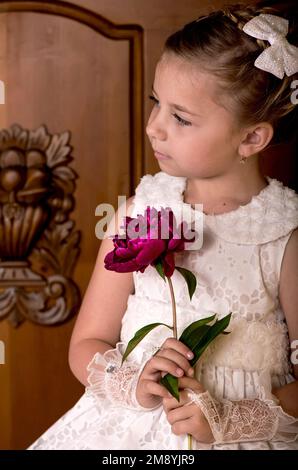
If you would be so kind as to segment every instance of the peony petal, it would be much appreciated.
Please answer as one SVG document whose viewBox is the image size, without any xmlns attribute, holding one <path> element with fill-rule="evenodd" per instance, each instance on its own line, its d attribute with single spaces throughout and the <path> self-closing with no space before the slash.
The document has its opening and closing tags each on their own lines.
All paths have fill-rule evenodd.
<svg viewBox="0 0 298 470">
<path fill-rule="evenodd" d="M 129 240 L 128 245 L 128 247 L 133 256 L 136 256 L 142 248 L 142 247 L 144 243 L 144 239 L 140 238 L 136 238 L 136 239 Z"/>
<path fill-rule="evenodd" d="M 168 245 L 168 249 L 172 251 L 179 251 L 184 249 L 184 241 L 180 239 L 176 238 L 178 239 L 172 239 L 170 240 Z"/>
<path fill-rule="evenodd" d="M 136 258 L 137 263 L 140 265 L 148 265 L 158 258 L 165 249 L 166 247 L 164 241 L 160 240 L 146 240 L 146 242 L 142 247 Z"/>
<path fill-rule="evenodd" d="M 171 277 L 175 269 L 175 263 L 174 254 L 170 252 L 165 255 L 162 260 L 162 263 L 164 271 L 166 277 Z"/>
<path fill-rule="evenodd" d="M 117 259 L 115 262 L 110 264 L 104 267 L 108 270 L 114 271 L 120 273 L 124 273 L 137 271 L 143 269 L 144 267 L 136 264 L 135 260 L 126 261 L 124 262 L 119 262 Z"/>
<path fill-rule="evenodd" d="M 132 258 L 132 254 L 130 250 L 126 247 L 124 248 L 116 248 L 115 250 L 115 254 L 117 257 L 126 259 L 129 258 L 131 259 Z"/>
<path fill-rule="evenodd" d="M 104 263 L 108 265 L 108 266 L 112 264 L 114 261 L 114 250 L 110 252 L 105 256 L 104 261 Z M 108 268 L 106 265 L 105 267 L 108 269 Z"/>
</svg>

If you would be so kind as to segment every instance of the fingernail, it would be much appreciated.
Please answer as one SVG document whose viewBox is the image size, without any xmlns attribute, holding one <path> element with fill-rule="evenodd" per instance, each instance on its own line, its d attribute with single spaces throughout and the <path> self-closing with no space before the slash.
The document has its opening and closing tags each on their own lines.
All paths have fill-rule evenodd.
<svg viewBox="0 0 298 470">
<path fill-rule="evenodd" d="M 178 368 L 176 370 L 177 375 L 182 376 L 184 372 L 183 371 L 182 369 Z"/>
<path fill-rule="evenodd" d="M 190 368 L 187 373 L 189 375 L 187 376 L 193 377 L 194 375 L 194 369 L 192 368 Z"/>
<path fill-rule="evenodd" d="M 192 353 L 191 351 L 187 353 L 187 357 L 190 359 L 192 359 L 194 356 L 193 351 Z"/>
</svg>

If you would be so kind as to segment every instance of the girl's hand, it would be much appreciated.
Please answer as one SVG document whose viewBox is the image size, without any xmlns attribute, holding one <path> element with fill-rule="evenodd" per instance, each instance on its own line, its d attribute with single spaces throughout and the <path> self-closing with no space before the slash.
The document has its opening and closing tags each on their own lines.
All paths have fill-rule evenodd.
<svg viewBox="0 0 298 470">
<path fill-rule="evenodd" d="M 182 377 L 184 374 L 190 376 L 194 376 L 194 371 L 188 361 L 193 358 L 193 354 L 188 347 L 179 341 L 173 338 L 168 338 L 163 344 L 159 351 L 147 362 L 141 374 L 140 375 L 136 391 L 136 398 L 140 405 L 147 408 L 151 408 L 161 403 L 163 398 L 170 397 L 172 396 L 165 387 L 158 383 L 161 377 L 169 373 L 177 377 Z"/>
<path fill-rule="evenodd" d="M 214 441 L 214 437 L 211 431 L 209 424 L 201 410 L 195 403 L 191 403 L 188 394 L 187 388 L 199 393 L 206 391 L 196 379 L 188 377 L 181 377 L 179 381 L 180 397 L 180 403 L 173 397 L 169 398 L 163 397 L 163 407 L 172 431 L 176 435 L 191 434 L 197 441 L 205 443 L 210 443 Z"/>
</svg>

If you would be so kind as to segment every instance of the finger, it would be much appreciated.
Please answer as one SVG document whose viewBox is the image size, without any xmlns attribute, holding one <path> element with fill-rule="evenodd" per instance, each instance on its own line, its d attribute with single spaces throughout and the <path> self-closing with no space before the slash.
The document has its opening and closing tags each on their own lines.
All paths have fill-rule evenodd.
<svg viewBox="0 0 298 470">
<path fill-rule="evenodd" d="M 168 398 L 170 394 L 165 387 L 158 383 L 151 380 L 143 380 L 141 384 L 140 383 L 141 392 L 149 394 L 158 396 L 164 398 Z"/>
<path fill-rule="evenodd" d="M 185 357 L 185 356 L 173 349 L 167 348 L 163 348 L 163 349 L 159 351 L 156 357 L 163 357 L 168 359 L 172 361 L 180 368 L 184 371 L 186 375 L 191 376 L 195 375 L 194 374 L 194 369 L 190 366 L 189 362 Z"/>
<path fill-rule="evenodd" d="M 193 359 L 194 355 L 192 351 L 185 345 L 180 341 L 174 338 L 167 338 L 165 342 L 163 343 L 162 348 L 168 348 L 176 350 L 176 351 L 185 356 L 188 360 Z"/>
<path fill-rule="evenodd" d="M 177 408 L 181 407 L 181 405 L 180 401 L 176 400 L 176 398 L 172 397 L 164 397 L 163 400 L 163 407 L 165 412 L 167 413 L 172 410 Z"/>
<path fill-rule="evenodd" d="M 193 417 L 189 417 L 189 418 L 182 420 L 176 421 L 171 427 L 173 434 L 177 435 L 192 434 L 194 426 L 194 422 Z"/>
<path fill-rule="evenodd" d="M 193 417 L 195 411 L 194 411 L 193 407 L 187 406 L 182 406 L 182 407 L 172 410 L 167 413 L 167 418 L 168 422 L 172 425 L 178 421 L 182 421 L 189 418 Z"/>
<path fill-rule="evenodd" d="M 204 387 L 203 386 L 197 379 L 191 377 L 187 377 L 186 376 L 179 378 L 179 383 L 178 381 L 179 388 L 184 389 L 188 388 L 194 391 L 194 392 L 201 393 L 205 391 Z"/>
<path fill-rule="evenodd" d="M 171 360 L 161 356 L 157 355 L 153 357 L 152 357 L 147 363 L 144 369 L 144 372 L 151 375 L 158 371 L 158 372 L 162 372 L 169 373 L 173 375 L 178 378 L 183 376 L 184 374 L 184 370 L 179 367 L 176 363 Z"/>
<path fill-rule="evenodd" d="M 163 400 L 163 404 L 165 412 L 168 412 L 177 408 L 179 408 L 185 405 L 189 405 L 192 401 L 189 395 L 188 389 L 184 391 L 180 391 L 179 396 L 179 401 L 175 398 L 171 396 L 169 397 L 165 397 Z"/>
</svg>

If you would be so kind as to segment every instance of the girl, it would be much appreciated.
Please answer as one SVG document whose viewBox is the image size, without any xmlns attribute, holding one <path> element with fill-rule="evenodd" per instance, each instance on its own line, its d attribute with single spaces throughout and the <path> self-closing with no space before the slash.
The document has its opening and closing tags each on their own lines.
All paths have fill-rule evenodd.
<svg viewBox="0 0 298 470">
<path fill-rule="evenodd" d="M 198 203 L 203 204 L 204 226 L 202 249 L 176 253 L 176 265 L 185 267 L 197 275 L 198 285 L 191 302 L 182 276 L 176 270 L 172 278 L 177 304 L 178 328 L 180 332 L 190 323 L 216 312 L 219 318 L 233 311 L 229 334 L 218 337 L 202 356 L 195 370 L 190 365 L 191 351 L 177 340 L 169 337 L 168 329 L 161 327 L 151 331 L 120 368 L 123 349 L 136 330 L 149 323 L 160 322 L 171 323 L 171 308 L 169 292 L 154 268 L 149 266 L 144 273 L 118 273 L 104 269 L 104 258 L 113 248 L 112 239 L 102 241 L 94 271 L 72 335 L 69 358 L 73 373 L 87 387 L 87 391 L 75 406 L 32 445 L 30 449 L 187 449 L 190 434 L 193 449 L 297 449 L 298 418 L 298 361 L 291 363 L 289 346 L 298 339 L 298 197 L 295 192 L 261 173 L 258 156 L 268 145 L 288 140 L 297 128 L 297 109 L 291 99 L 292 84 L 298 73 L 298 50 L 292 42 L 297 33 L 275 9 L 235 5 L 197 19 L 169 37 L 157 67 L 151 99 L 154 105 L 146 130 L 161 169 L 156 175 L 143 177 L 128 205 L 128 215 L 135 217 L 149 205 L 157 208 L 180 205 L 189 208 Z M 167 372 L 179 376 L 180 402 L 176 401 L 158 381 Z"/>
</svg>

